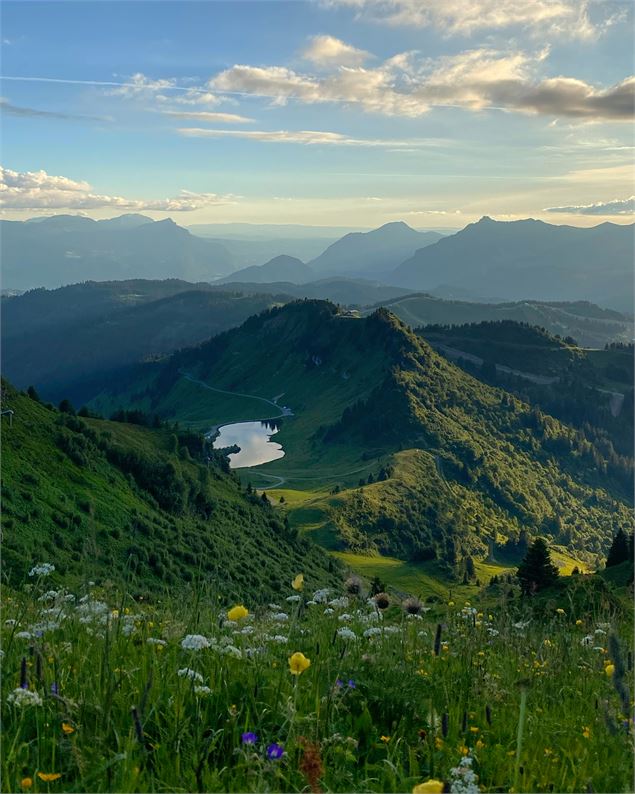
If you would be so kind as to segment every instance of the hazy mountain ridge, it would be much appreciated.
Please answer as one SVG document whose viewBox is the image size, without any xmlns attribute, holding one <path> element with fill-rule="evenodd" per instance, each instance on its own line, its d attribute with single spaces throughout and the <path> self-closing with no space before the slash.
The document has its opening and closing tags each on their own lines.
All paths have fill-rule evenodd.
<svg viewBox="0 0 635 794">
<path fill-rule="evenodd" d="M 54 216 L 34 221 L 0 221 L 3 280 L 5 287 L 14 289 L 51 288 L 87 280 L 135 278 L 182 278 L 190 281 L 211 280 L 230 271 L 233 266 L 231 254 L 220 244 L 196 237 L 169 219 L 153 222 L 143 216 L 130 216 L 104 221 L 95 221 L 82 216 Z"/>
<path fill-rule="evenodd" d="M 220 279 L 215 283 L 239 282 L 267 284 L 274 282 L 289 282 L 293 284 L 302 284 L 312 280 L 314 274 L 313 269 L 296 257 L 280 254 L 262 265 L 249 267 L 236 271 Z"/>
<path fill-rule="evenodd" d="M 369 275 L 388 274 L 402 261 L 424 246 L 433 244 L 442 238 L 442 234 L 435 232 L 418 232 L 403 222 L 399 221 L 386 224 L 369 232 L 353 232 L 346 235 L 331 245 L 318 257 L 308 263 L 316 273 L 350 275 Z"/>
<path fill-rule="evenodd" d="M 600 304 L 632 313 L 634 226 L 605 223 L 589 228 L 557 226 L 530 219 L 518 221 L 500 222 L 484 216 L 480 221 L 417 252 L 394 270 L 390 280 L 398 285 L 419 290 L 429 290 L 442 285 L 453 285 L 479 293 L 488 290 L 507 300 L 539 300 L 558 301 L 592 300 Z"/>
</svg>

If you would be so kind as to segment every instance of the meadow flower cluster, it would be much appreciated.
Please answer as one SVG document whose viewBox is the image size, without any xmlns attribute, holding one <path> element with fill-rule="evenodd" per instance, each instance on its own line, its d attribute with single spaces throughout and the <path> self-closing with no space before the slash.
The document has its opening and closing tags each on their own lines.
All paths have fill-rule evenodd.
<svg viewBox="0 0 635 794">
<path fill-rule="evenodd" d="M 632 655 L 624 622 L 611 611 L 580 617 L 558 605 L 547 618 L 537 618 L 522 604 L 453 602 L 428 604 L 383 593 L 366 599 L 362 581 L 352 576 L 338 592 L 309 589 L 310 576 L 298 574 L 279 604 L 223 604 L 221 594 L 198 592 L 169 603 L 137 602 L 124 593 L 91 586 L 75 593 L 49 587 L 53 571 L 39 574 L 30 590 L 6 593 L 2 631 L 3 791 L 114 791 L 171 790 L 202 791 L 403 791 L 472 794 L 479 791 L 627 791 L 632 779 Z"/>
</svg>

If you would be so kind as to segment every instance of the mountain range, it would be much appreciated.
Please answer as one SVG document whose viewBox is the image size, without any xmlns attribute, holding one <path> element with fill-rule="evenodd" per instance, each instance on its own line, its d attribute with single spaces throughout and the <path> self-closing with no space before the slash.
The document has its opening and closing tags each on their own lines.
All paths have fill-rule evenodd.
<svg viewBox="0 0 635 794">
<path fill-rule="evenodd" d="M 591 228 L 558 226 L 531 219 L 501 223 L 484 216 L 480 221 L 438 241 L 435 245 L 422 248 L 396 268 L 389 277 L 390 283 L 416 290 L 428 290 L 441 287 L 460 287 L 477 295 L 494 294 L 505 300 L 541 300 L 556 301 L 593 300 L 601 305 L 632 313 L 633 297 L 634 225 L 604 223 Z"/>
<path fill-rule="evenodd" d="M 231 254 L 221 244 L 196 237 L 169 219 L 155 222 L 141 215 L 126 215 L 109 220 L 95 221 L 86 217 L 68 215 L 25 221 L 0 221 L 3 286 L 7 289 L 53 288 L 82 281 L 140 278 L 182 278 L 190 281 L 211 280 L 232 270 L 233 264 Z"/>
<path fill-rule="evenodd" d="M 88 280 L 143 278 L 178 278 L 189 281 L 263 283 L 305 283 L 330 277 L 365 278 L 411 291 L 423 291 L 443 297 L 479 302 L 528 301 L 591 301 L 624 312 L 633 313 L 633 226 L 604 223 L 592 228 L 557 226 L 534 220 L 499 222 L 486 217 L 454 234 L 416 231 L 403 222 L 389 223 L 373 231 L 347 233 L 313 258 L 297 257 L 297 250 L 280 250 L 283 240 L 232 239 L 223 240 L 198 237 L 169 220 L 155 222 L 141 215 L 132 214 L 98 222 L 82 216 L 56 216 L 25 221 L 0 221 L 4 293 L 43 286 L 52 287 Z M 248 247 L 240 253 L 231 252 L 244 243 Z M 324 237 L 319 246 L 329 243 Z"/>
<path fill-rule="evenodd" d="M 437 232 L 418 232 L 403 222 L 392 222 L 368 232 L 353 232 L 346 235 L 328 247 L 324 252 L 309 263 L 314 272 L 323 275 L 351 275 L 377 277 L 386 275 L 418 250 L 438 242 L 443 236 Z"/>
</svg>

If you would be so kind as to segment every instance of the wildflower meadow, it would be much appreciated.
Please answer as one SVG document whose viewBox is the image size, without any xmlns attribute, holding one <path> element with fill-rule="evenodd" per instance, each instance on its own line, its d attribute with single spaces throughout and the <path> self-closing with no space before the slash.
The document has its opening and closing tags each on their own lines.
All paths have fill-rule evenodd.
<svg viewBox="0 0 635 794">
<path fill-rule="evenodd" d="M 77 593 L 53 586 L 54 572 L 40 565 L 25 590 L 6 592 L 2 632 L 3 704 L 2 791 L 230 792 L 300 791 L 439 792 L 614 792 L 631 791 L 633 726 L 628 682 L 633 656 L 613 608 L 576 618 L 571 604 L 548 605 L 549 614 L 539 620 L 524 606 L 491 600 L 487 606 L 467 602 L 426 604 L 381 593 L 370 599 L 356 583 L 341 590 L 310 590 L 302 575 L 289 584 L 289 596 L 269 605 L 223 604 L 223 595 L 202 589 L 172 602 L 145 603 L 88 583 Z"/>
</svg>

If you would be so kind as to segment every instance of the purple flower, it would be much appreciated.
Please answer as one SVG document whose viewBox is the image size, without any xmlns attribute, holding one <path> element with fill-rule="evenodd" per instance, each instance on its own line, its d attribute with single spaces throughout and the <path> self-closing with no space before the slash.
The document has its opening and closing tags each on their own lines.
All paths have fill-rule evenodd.
<svg viewBox="0 0 635 794">
<path fill-rule="evenodd" d="M 255 744 L 258 740 L 258 736 L 253 732 L 244 732 L 241 737 L 242 744 L 250 745 Z"/>
<path fill-rule="evenodd" d="M 352 689 L 356 689 L 356 685 L 353 679 L 349 679 L 348 683 L 348 687 Z"/>
<path fill-rule="evenodd" d="M 337 688 L 341 688 L 345 685 L 344 684 L 342 680 L 338 678 L 335 683 Z"/>
<path fill-rule="evenodd" d="M 271 760 L 276 760 L 281 758 L 284 752 L 284 750 L 282 746 L 276 743 L 271 743 L 267 748 L 267 757 Z"/>
<path fill-rule="evenodd" d="M 53 682 L 50 687 L 51 693 L 56 695 L 59 694 L 59 688 L 57 683 Z"/>
</svg>

